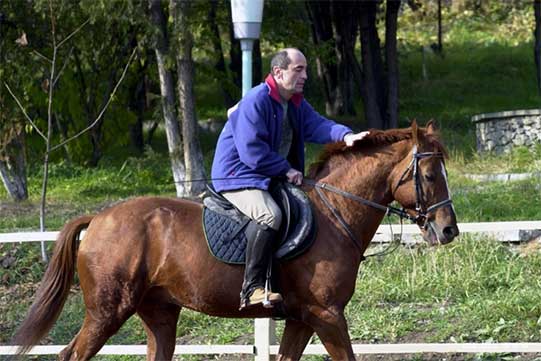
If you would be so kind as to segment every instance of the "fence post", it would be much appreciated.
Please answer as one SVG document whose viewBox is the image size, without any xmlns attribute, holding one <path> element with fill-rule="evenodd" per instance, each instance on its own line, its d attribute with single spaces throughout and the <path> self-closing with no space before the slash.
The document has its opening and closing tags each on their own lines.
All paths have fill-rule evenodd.
<svg viewBox="0 0 541 361">
<path fill-rule="evenodd" d="M 264 318 L 262 319 L 255 319 L 254 324 L 254 331 L 255 361 L 267 361 L 274 360 L 276 357 L 270 355 L 270 345 L 276 344 L 275 321 L 269 318 Z"/>
</svg>

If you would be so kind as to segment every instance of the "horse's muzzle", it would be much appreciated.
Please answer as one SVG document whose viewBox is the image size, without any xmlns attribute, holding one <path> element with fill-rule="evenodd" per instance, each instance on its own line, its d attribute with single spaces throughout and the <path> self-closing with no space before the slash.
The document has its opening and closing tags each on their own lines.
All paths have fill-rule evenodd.
<svg viewBox="0 0 541 361">
<path fill-rule="evenodd" d="M 458 228 L 456 224 L 448 224 L 442 227 L 437 224 L 437 222 L 431 220 L 426 222 L 425 226 L 421 228 L 423 237 L 430 245 L 447 244 L 453 241 L 459 234 Z"/>
</svg>

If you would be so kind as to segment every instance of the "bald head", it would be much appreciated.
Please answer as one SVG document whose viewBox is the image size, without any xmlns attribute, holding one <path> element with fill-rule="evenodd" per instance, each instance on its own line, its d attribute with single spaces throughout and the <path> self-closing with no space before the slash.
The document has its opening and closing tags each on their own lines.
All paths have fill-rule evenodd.
<svg viewBox="0 0 541 361">
<path fill-rule="evenodd" d="M 303 54 L 299 49 L 295 48 L 284 48 L 276 53 L 271 60 L 270 67 L 270 72 L 273 73 L 273 68 L 278 67 L 282 69 L 287 69 L 289 64 L 292 62 L 292 58 L 298 58 L 300 55 L 306 63 L 306 60 Z"/>
<path fill-rule="evenodd" d="M 289 100 L 293 94 L 302 93 L 307 76 L 306 70 L 307 66 L 306 58 L 300 50 L 295 48 L 285 48 L 277 53 L 271 60 L 271 73 L 275 80 L 280 92 L 280 94 L 284 100 Z"/>
</svg>

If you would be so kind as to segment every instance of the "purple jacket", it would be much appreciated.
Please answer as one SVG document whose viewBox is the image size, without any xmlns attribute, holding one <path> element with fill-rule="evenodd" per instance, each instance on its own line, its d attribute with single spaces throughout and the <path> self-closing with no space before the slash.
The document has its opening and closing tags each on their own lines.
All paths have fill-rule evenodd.
<svg viewBox="0 0 541 361">
<path fill-rule="evenodd" d="M 307 101 L 303 99 L 302 94 L 296 94 L 290 100 L 288 106 L 288 114 L 294 134 L 290 152 L 287 160 L 278 154 L 281 139 L 283 110 L 277 86 L 273 77 L 269 75 L 263 83 L 251 89 L 233 109 L 218 139 L 211 173 L 214 188 L 219 192 L 248 188 L 269 189 L 270 177 L 284 176 L 291 167 L 304 172 L 304 141 L 322 144 L 343 140 L 344 135 L 351 132 L 350 128 L 336 123 L 318 114 Z"/>
</svg>

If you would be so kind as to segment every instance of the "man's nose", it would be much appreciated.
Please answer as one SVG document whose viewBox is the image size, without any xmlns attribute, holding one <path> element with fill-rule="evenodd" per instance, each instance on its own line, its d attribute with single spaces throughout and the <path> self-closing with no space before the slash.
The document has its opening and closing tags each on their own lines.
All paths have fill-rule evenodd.
<svg viewBox="0 0 541 361">
<path fill-rule="evenodd" d="M 306 70 L 303 70 L 301 76 L 304 80 L 307 80 L 308 77 L 307 72 Z"/>
</svg>

